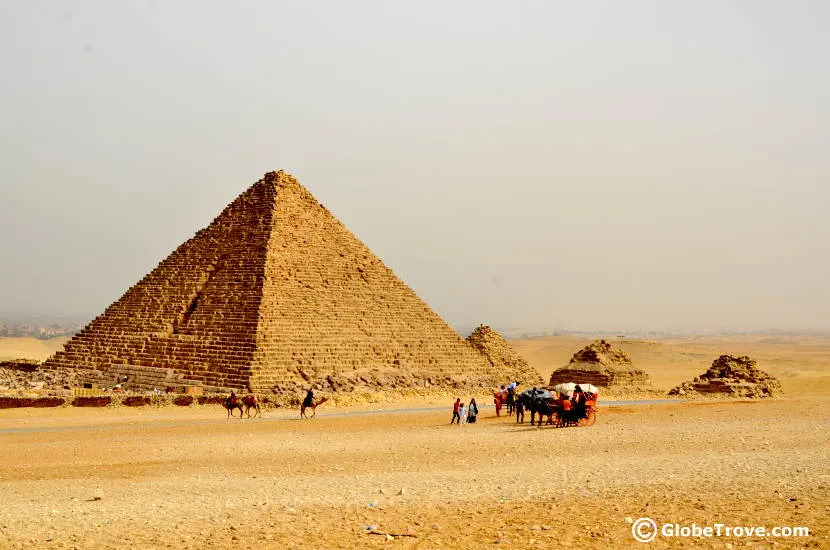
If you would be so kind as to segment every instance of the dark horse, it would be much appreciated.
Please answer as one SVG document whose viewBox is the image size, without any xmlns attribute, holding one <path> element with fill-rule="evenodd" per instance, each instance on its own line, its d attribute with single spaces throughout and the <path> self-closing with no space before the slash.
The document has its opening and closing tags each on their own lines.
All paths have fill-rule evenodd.
<svg viewBox="0 0 830 550">
<path fill-rule="evenodd" d="M 517 423 L 524 423 L 525 414 L 530 413 L 530 425 L 534 425 L 536 416 L 540 414 L 540 408 L 544 406 L 544 399 L 529 391 L 516 395 L 515 399 L 514 410 Z"/>
<path fill-rule="evenodd" d="M 244 417 L 243 416 L 243 401 L 239 397 L 233 394 L 224 399 L 223 405 L 227 410 L 228 414 L 228 418 L 232 417 L 234 409 L 239 409 L 240 413 L 240 418 Z"/>
<path fill-rule="evenodd" d="M 533 414 L 532 399 L 529 395 L 522 393 L 515 396 L 515 401 L 514 410 L 516 414 L 516 423 L 524 423 L 524 416 L 526 411 Z M 531 423 L 533 421 L 531 416 Z"/>
<path fill-rule="evenodd" d="M 528 390 L 516 396 L 516 400 L 517 404 L 521 404 L 522 413 L 521 420 L 523 422 L 524 412 L 530 411 L 530 424 L 532 425 L 537 422 L 536 418 L 538 415 L 538 425 L 540 426 L 545 417 L 547 418 L 547 424 L 553 424 L 557 421 L 555 420 L 556 412 L 549 400 L 542 396 L 541 392 L 532 390 Z M 519 417 L 517 417 L 517 422 L 519 421 Z"/>
<path fill-rule="evenodd" d="M 545 417 L 547 417 L 546 425 L 558 425 L 558 412 L 553 406 L 552 401 L 538 396 L 534 401 L 533 407 L 531 414 L 535 413 L 538 417 L 538 422 L 537 426 L 540 428 Z M 532 426 L 533 420 L 532 419 L 531 424 Z"/>
</svg>

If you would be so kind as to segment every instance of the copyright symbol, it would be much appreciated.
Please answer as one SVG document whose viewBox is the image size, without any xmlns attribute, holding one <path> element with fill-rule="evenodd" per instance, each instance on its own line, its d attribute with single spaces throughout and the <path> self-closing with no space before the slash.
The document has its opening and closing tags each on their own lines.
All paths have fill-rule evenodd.
<svg viewBox="0 0 830 550">
<path fill-rule="evenodd" d="M 631 529 L 633 538 L 639 542 L 646 543 L 653 541 L 657 534 L 657 524 L 653 519 L 645 517 L 644 518 L 640 518 L 633 522 Z"/>
</svg>

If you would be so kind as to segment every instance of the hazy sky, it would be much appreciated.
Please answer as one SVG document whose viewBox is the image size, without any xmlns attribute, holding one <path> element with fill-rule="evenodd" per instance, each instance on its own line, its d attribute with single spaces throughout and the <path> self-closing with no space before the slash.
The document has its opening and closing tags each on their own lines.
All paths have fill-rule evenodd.
<svg viewBox="0 0 830 550">
<path fill-rule="evenodd" d="M 830 327 L 830 2 L 823 1 L 486 1 L 350 2 L 0 1 L 0 312 L 93 316 L 101 311 L 268 170 L 284 169 L 297 178 L 451 325 L 486 323 L 499 327 L 631 330 L 697 330 Z"/>
</svg>

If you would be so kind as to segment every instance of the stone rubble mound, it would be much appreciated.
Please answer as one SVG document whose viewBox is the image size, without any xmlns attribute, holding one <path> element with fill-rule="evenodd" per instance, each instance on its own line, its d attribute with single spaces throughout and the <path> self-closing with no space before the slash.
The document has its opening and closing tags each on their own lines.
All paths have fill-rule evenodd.
<svg viewBox="0 0 830 550">
<path fill-rule="evenodd" d="M 616 365 L 631 365 L 632 363 L 629 355 L 623 350 L 616 347 L 604 340 L 596 340 L 574 354 L 569 363 L 574 364 L 584 363 L 591 364 L 597 364 L 609 366 Z"/>
<path fill-rule="evenodd" d="M 543 381 L 536 370 L 531 367 L 526 360 L 519 355 L 498 332 L 486 325 L 482 324 L 478 327 L 467 337 L 466 342 L 482 354 L 493 367 L 495 371 L 504 375 L 506 381 L 516 381 L 525 386 L 533 386 L 538 385 Z"/>
<path fill-rule="evenodd" d="M 38 369 L 41 362 L 34 359 L 19 358 L 12 360 L 4 361 L 0 362 L 0 368 L 15 370 L 26 372 L 32 372 Z"/>
<path fill-rule="evenodd" d="M 549 382 L 551 386 L 561 383 L 573 382 L 588 383 L 601 387 L 616 386 L 626 386 L 650 384 L 650 380 L 646 372 L 633 366 L 630 356 L 622 349 L 615 347 L 605 340 L 596 340 L 574 354 L 568 365 L 553 372 Z"/>
<path fill-rule="evenodd" d="M 78 373 L 71 369 L 64 368 L 58 369 L 41 369 L 39 361 L 28 359 L 16 359 L 12 361 L 0 362 L 0 393 L 16 393 L 37 390 L 67 390 L 80 384 Z"/>
<path fill-rule="evenodd" d="M 774 377 L 756 367 L 757 361 L 747 356 L 736 357 L 729 355 L 722 355 L 713 362 L 712 367 L 692 381 L 687 381 L 669 391 L 669 395 L 721 394 L 744 398 L 758 398 L 773 397 L 783 394 L 780 382 Z"/>
</svg>

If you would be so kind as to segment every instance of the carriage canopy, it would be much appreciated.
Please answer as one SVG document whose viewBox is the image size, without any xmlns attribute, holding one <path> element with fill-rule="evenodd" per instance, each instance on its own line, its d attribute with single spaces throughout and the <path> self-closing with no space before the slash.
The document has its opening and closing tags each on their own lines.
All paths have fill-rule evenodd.
<svg viewBox="0 0 830 550">
<path fill-rule="evenodd" d="M 561 383 L 553 387 L 553 390 L 566 397 L 570 398 L 575 391 L 581 391 L 585 393 L 598 394 L 599 388 L 591 384 L 584 383 L 580 384 L 572 383 Z"/>
<path fill-rule="evenodd" d="M 561 383 L 554 386 L 554 390 L 560 394 L 570 398 L 575 390 L 577 386 L 575 383 Z"/>
<path fill-rule="evenodd" d="M 586 393 L 599 394 L 599 388 L 591 384 L 576 384 L 576 390 Z"/>
</svg>

